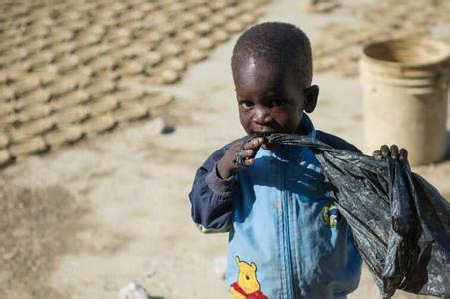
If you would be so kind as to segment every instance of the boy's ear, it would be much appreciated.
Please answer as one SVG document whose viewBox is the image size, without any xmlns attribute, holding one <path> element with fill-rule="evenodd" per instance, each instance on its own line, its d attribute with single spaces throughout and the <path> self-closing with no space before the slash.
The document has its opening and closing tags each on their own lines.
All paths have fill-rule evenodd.
<svg viewBox="0 0 450 299">
<path fill-rule="evenodd" d="M 316 107 L 318 99 L 319 89 L 320 88 L 316 85 L 311 85 L 311 86 L 305 89 L 304 91 L 305 95 L 305 99 L 304 110 L 308 113 L 310 113 L 314 111 Z"/>
</svg>

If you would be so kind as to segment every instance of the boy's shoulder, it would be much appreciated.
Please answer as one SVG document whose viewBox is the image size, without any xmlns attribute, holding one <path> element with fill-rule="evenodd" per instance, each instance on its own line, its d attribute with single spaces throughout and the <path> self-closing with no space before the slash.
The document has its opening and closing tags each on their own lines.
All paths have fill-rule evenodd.
<svg viewBox="0 0 450 299">
<path fill-rule="evenodd" d="M 339 137 L 319 130 L 316 130 L 316 137 L 318 140 L 331 146 L 334 148 L 341 150 L 347 150 L 356 152 L 361 153 L 361 152 L 358 148 Z"/>
</svg>

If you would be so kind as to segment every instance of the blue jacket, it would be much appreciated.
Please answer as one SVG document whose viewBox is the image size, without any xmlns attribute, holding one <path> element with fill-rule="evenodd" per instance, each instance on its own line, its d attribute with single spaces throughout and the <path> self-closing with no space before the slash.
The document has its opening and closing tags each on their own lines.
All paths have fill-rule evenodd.
<svg viewBox="0 0 450 299">
<path fill-rule="evenodd" d="M 223 156 L 229 144 L 213 153 L 197 171 L 192 191 L 189 196 L 192 207 L 192 218 L 203 232 L 229 232 L 229 241 L 226 280 L 231 292 L 235 298 L 337 298 L 344 297 L 355 289 L 359 283 L 361 259 L 355 247 L 350 229 L 336 207 L 329 188 L 325 183 L 321 168 L 312 151 L 304 147 L 283 145 L 273 150 L 260 149 L 256 155 L 254 164 L 228 179 L 223 180 L 218 177 L 216 167 L 217 161 Z M 339 149 L 358 151 L 356 148 L 335 136 L 315 130 L 308 116 L 302 117 L 302 127 L 307 129 L 308 135 Z"/>
</svg>

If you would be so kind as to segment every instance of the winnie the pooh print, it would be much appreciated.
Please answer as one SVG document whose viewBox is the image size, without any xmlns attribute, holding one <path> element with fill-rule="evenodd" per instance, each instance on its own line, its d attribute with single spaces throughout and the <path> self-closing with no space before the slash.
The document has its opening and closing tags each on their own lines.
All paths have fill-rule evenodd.
<svg viewBox="0 0 450 299">
<path fill-rule="evenodd" d="M 235 299 L 268 299 L 268 297 L 264 295 L 262 291 L 259 283 L 256 276 L 257 266 L 253 261 L 251 264 L 240 260 L 239 256 L 236 256 L 235 260 L 237 265 L 239 269 L 238 278 L 237 282 L 232 284 L 230 290 L 231 293 Z"/>
</svg>

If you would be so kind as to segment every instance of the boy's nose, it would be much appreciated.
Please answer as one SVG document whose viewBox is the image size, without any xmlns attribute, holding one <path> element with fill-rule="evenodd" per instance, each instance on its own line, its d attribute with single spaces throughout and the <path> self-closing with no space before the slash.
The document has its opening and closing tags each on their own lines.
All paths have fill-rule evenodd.
<svg viewBox="0 0 450 299">
<path fill-rule="evenodd" d="M 272 118 L 269 111 L 267 109 L 261 108 L 256 108 L 253 117 L 253 122 L 259 125 L 265 125 L 271 122 Z"/>
</svg>

